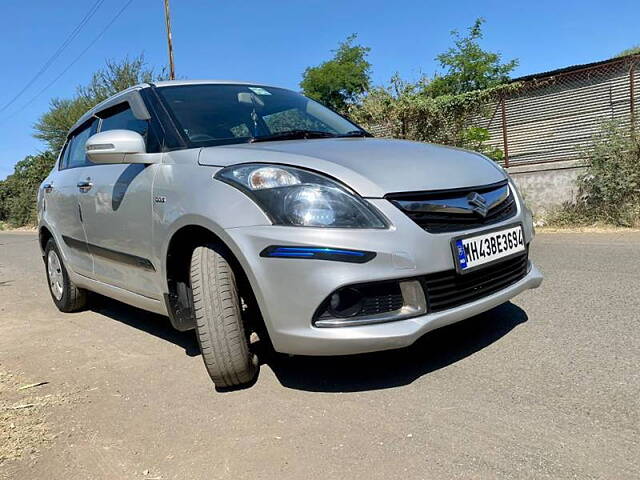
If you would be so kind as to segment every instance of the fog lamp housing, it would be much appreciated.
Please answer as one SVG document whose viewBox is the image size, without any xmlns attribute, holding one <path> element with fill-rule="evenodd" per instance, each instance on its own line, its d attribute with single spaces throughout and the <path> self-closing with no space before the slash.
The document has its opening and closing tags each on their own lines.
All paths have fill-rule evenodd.
<svg viewBox="0 0 640 480">
<path fill-rule="evenodd" d="M 313 326 L 321 328 L 354 326 L 388 322 L 406 319 L 426 314 L 427 310 L 426 298 L 421 283 L 417 280 L 395 280 L 345 286 L 331 293 L 320 306 L 314 315 Z"/>
</svg>

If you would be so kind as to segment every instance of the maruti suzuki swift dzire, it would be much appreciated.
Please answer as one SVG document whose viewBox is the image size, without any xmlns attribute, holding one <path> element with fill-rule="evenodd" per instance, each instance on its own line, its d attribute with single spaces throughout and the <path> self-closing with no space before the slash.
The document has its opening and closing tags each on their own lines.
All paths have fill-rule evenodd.
<svg viewBox="0 0 640 480">
<path fill-rule="evenodd" d="M 253 382 L 258 372 L 257 344 L 266 344 L 276 352 L 305 355 L 344 355 L 405 347 L 432 330 L 476 315 L 505 302 L 526 289 L 538 287 L 543 277 L 527 256 L 534 233 L 531 216 L 513 182 L 499 165 L 479 153 L 430 144 L 375 138 L 349 120 L 294 91 L 259 84 L 218 81 L 171 81 L 134 86 L 104 101 L 82 116 L 71 130 L 54 169 L 44 181 L 38 192 L 39 234 L 51 296 L 59 310 L 69 312 L 84 308 L 89 290 L 168 317 L 176 330 L 196 330 L 206 368 L 217 387 L 232 387 Z"/>
</svg>

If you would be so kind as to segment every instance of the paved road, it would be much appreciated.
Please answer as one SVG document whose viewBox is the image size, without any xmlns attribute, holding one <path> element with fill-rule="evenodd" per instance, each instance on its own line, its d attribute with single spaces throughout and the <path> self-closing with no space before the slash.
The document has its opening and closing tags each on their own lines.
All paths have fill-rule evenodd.
<svg viewBox="0 0 640 480">
<path fill-rule="evenodd" d="M 291 358 L 262 367 L 258 383 L 248 390 L 217 394 L 206 376 L 193 335 L 171 331 L 167 320 L 106 299 L 97 302 L 93 310 L 71 315 L 58 314 L 48 296 L 34 234 L 0 234 L 0 379 L 4 379 L 0 399 L 14 407 L 31 400 L 33 407 L 6 408 L 2 443 L 23 452 L 21 457 L 0 464 L 0 477 L 20 479 L 253 479 L 528 478 L 637 479 L 640 471 L 640 234 L 539 234 L 532 255 L 547 277 L 542 287 L 480 317 L 434 332 L 405 351 L 338 359 Z M 20 391 L 17 386 L 42 381 L 50 383 Z"/>
</svg>

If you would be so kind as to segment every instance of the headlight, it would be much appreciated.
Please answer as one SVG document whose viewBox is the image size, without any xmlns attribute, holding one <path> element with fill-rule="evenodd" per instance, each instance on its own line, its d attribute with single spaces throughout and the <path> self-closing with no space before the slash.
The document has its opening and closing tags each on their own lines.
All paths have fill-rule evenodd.
<svg viewBox="0 0 640 480">
<path fill-rule="evenodd" d="M 281 225 L 345 228 L 387 228 L 388 224 L 384 217 L 356 194 L 337 182 L 322 175 L 294 167 L 264 164 L 245 164 L 223 168 L 214 177 L 234 186 L 248 195 L 264 210 L 274 224 Z"/>
</svg>

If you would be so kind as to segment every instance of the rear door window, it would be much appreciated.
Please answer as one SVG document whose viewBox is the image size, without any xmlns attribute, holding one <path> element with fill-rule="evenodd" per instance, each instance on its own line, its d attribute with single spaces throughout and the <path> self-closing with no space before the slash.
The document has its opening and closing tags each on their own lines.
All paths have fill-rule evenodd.
<svg viewBox="0 0 640 480">
<path fill-rule="evenodd" d="M 60 170 L 67 168 L 67 163 L 69 151 L 70 141 L 69 139 L 64 145 L 62 153 L 60 155 L 58 167 L 59 171 Z"/>
</svg>

